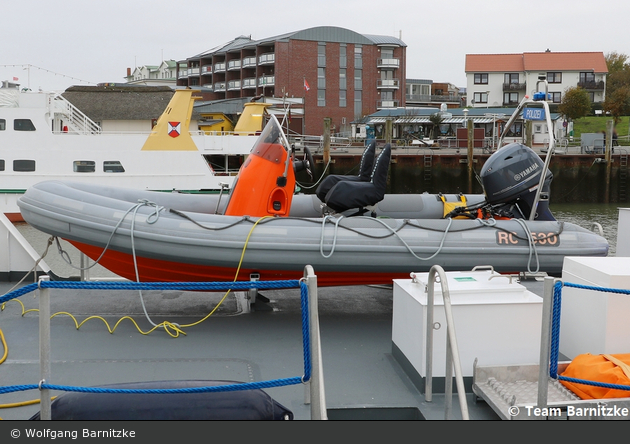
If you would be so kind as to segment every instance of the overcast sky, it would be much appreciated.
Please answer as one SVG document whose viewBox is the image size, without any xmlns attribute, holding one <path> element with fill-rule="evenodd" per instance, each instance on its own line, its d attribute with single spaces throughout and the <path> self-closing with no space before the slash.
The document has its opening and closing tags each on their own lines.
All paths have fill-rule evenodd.
<svg viewBox="0 0 630 444">
<path fill-rule="evenodd" d="M 182 60 L 244 35 L 259 39 L 318 26 L 338 26 L 363 34 L 387 35 L 401 38 L 407 45 L 407 78 L 426 79 L 466 87 L 464 67 L 466 53 L 515 53 L 545 51 L 600 51 L 606 54 L 613 52 L 630 55 L 630 2 L 615 0 L 527 0 L 486 0 L 441 2 L 420 0 L 281 0 L 237 0 L 225 2 L 207 1 L 178 2 L 171 0 L 66 0 L 59 2 L 36 0 L 4 1 L 0 18 L 0 30 L 3 42 L 0 52 L 0 81 L 19 77 L 19 83 L 32 89 L 57 90 L 78 84 L 86 85 L 107 82 L 124 82 L 127 68 L 145 65 L 156 65 L 167 59 Z"/>
</svg>

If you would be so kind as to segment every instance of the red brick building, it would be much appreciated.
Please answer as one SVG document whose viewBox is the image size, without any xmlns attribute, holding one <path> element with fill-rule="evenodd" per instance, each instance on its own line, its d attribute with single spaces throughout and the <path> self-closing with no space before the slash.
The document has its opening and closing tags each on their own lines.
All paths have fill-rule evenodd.
<svg viewBox="0 0 630 444">
<path fill-rule="evenodd" d="M 359 34 L 347 29 L 335 27 L 316 27 L 268 38 L 257 40 L 242 36 L 224 45 L 181 61 L 177 77 L 177 86 L 199 87 L 204 93 L 204 99 L 211 100 L 259 96 L 292 99 L 300 103 L 292 118 L 291 129 L 306 134 L 322 134 L 323 118 L 332 118 L 333 133 L 349 133 L 351 122 L 373 113 L 380 109 L 405 107 L 406 44 L 396 37 Z"/>
</svg>

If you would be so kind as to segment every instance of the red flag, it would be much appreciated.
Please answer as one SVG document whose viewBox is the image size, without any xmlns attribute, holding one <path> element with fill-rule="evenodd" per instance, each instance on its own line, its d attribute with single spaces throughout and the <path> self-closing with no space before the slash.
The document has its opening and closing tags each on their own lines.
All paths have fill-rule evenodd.
<svg viewBox="0 0 630 444">
<path fill-rule="evenodd" d="M 306 80 L 305 78 L 304 81 L 304 89 L 307 91 L 311 90 L 310 89 L 310 87 L 307 81 Z"/>
<path fill-rule="evenodd" d="M 19 80 L 17 76 L 16 78 L 14 75 L 13 80 L 14 81 L 18 81 Z"/>
</svg>

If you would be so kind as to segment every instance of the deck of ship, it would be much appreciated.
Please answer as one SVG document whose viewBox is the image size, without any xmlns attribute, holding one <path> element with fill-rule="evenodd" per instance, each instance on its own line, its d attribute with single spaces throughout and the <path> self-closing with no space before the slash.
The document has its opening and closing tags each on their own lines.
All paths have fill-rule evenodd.
<svg viewBox="0 0 630 444">
<path fill-rule="evenodd" d="M 51 384 L 85 387 L 124 382 L 201 379 L 252 382 L 303 375 L 300 294 L 298 288 L 283 290 L 261 290 L 260 294 L 269 299 L 269 303 L 257 303 L 249 313 L 236 293 L 230 294 L 212 316 L 195 325 L 183 328 L 186 334 L 175 338 L 160 328 L 146 335 L 153 327 L 145 316 L 139 292 L 135 290 L 123 291 L 50 289 L 51 314 L 68 312 L 52 317 L 51 325 Z M 392 355 L 392 287 L 358 286 L 322 288 L 318 290 L 321 339 L 326 405 L 329 419 L 444 419 L 444 396 L 438 393 L 428 402 Z M 39 307 L 35 292 L 19 297 L 25 307 L 15 300 L 7 302 L 0 316 L 1 328 L 7 342 L 8 358 L 0 366 L 0 379 L 3 385 L 37 384 L 40 380 L 38 312 L 22 312 Z M 166 320 L 184 326 L 196 323 L 210 313 L 223 296 L 224 292 L 160 291 L 142 291 L 143 300 L 152 322 L 158 324 Z M 305 386 L 297 385 L 265 389 L 270 396 L 293 412 L 295 420 L 311 420 L 310 404 L 305 403 Z M 467 393 L 471 419 L 499 419 L 490 406 Z M 38 404 L 0 410 L 0 417 L 6 420 L 25 420 L 40 410 Z M 15 392 L 2 395 L 0 404 L 19 403 L 40 397 L 36 390 Z M 462 418 L 455 393 L 450 419 Z M 2 294 L 11 289 L 11 283 L 1 283 Z M 115 325 L 124 316 L 130 316 L 137 324 L 127 318 Z M 93 316 L 77 329 L 75 322 L 81 323 Z"/>
</svg>

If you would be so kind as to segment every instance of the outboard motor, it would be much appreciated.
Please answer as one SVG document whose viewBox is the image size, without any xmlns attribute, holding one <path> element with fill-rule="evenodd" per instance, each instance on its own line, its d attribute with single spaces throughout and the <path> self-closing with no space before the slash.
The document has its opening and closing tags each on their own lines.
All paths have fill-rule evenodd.
<svg viewBox="0 0 630 444">
<path fill-rule="evenodd" d="M 532 211 L 536 212 L 534 220 L 555 220 L 548 207 L 550 185 L 553 175 L 548 169 L 546 173 L 537 208 L 533 208 L 537 190 L 544 167 L 544 162 L 531 148 L 519 143 L 511 143 L 499 149 L 485 162 L 481 172 L 482 183 L 487 202 L 494 206 L 494 210 L 507 217 L 529 219 Z"/>
</svg>

